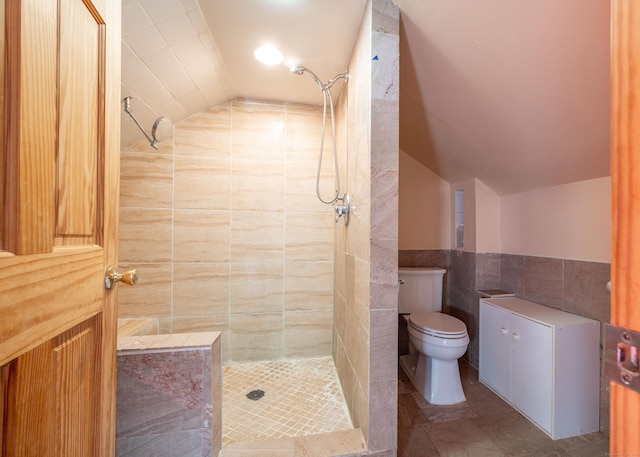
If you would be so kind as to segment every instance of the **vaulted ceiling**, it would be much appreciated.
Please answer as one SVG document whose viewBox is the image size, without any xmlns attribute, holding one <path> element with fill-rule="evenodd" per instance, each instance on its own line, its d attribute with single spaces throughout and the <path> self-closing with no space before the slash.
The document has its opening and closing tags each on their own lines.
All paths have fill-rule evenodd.
<svg viewBox="0 0 640 457">
<path fill-rule="evenodd" d="M 477 178 L 502 195 L 609 175 L 609 3 L 601 0 L 395 0 L 401 12 L 400 67 L 400 148 L 450 183 Z M 244 97 L 318 104 L 323 100 L 313 80 L 289 74 L 289 66 L 306 65 L 325 81 L 346 69 L 367 0 L 123 0 L 122 97 L 131 96 L 133 112 L 149 132 L 156 118 L 164 115 L 175 122 L 230 98 Z M 270 67 L 255 62 L 253 50 L 264 43 L 278 46 L 285 56 L 284 64 Z M 122 146 L 142 138 L 142 134 L 124 112 L 122 118 Z"/>
</svg>

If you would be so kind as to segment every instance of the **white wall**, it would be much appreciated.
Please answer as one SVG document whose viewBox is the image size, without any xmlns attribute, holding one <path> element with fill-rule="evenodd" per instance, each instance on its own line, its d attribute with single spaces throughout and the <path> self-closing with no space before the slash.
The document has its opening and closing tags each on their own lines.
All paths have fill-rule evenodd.
<svg viewBox="0 0 640 457">
<path fill-rule="evenodd" d="M 398 249 L 406 250 L 450 249 L 452 245 L 451 231 L 451 206 L 450 185 L 426 167 L 404 152 L 400 150 L 399 205 L 399 232 Z"/>
<path fill-rule="evenodd" d="M 501 198 L 501 252 L 505 253 L 602 262 L 610 262 L 610 177 L 605 177 L 505 196 Z"/>
<path fill-rule="evenodd" d="M 465 193 L 465 245 L 463 250 L 471 252 L 499 253 L 603 262 L 610 263 L 610 177 L 599 178 L 499 197 L 480 181 L 474 179 L 451 185 L 401 150 L 400 157 L 399 203 L 399 250 L 452 249 L 454 240 L 454 197 L 456 189 L 463 189 Z"/>
<path fill-rule="evenodd" d="M 492 190 L 479 180 L 475 180 L 475 229 L 476 241 L 475 252 L 482 253 L 497 253 L 501 251 L 501 226 L 500 222 L 501 206 L 501 200 Z"/>
</svg>

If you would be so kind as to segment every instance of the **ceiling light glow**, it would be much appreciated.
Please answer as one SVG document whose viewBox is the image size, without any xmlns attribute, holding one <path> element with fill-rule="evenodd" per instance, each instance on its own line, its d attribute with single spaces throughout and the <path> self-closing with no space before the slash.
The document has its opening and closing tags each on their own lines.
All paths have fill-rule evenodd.
<svg viewBox="0 0 640 457">
<path fill-rule="evenodd" d="M 254 51 L 254 57 L 260 62 L 267 65 L 275 65 L 281 63 L 284 59 L 283 53 L 274 47 L 269 45 L 265 45 L 258 48 Z"/>
</svg>

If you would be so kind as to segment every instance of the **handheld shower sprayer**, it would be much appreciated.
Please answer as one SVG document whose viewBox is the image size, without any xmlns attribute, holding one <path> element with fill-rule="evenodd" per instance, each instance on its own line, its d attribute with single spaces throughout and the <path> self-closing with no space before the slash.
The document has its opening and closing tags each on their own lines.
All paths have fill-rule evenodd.
<svg viewBox="0 0 640 457">
<path fill-rule="evenodd" d="M 314 72 L 307 68 L 303 66 L 300 66 L 296 67 L 291 67 L 290 72 L 297 75 L 301 75 L 306 72 L 311 76 L 320 88 L 320 90 L 324 91 L 325 89 L 323 84 L 319 78 Z"/>
<path fill-rule="evenodd" d="M 337 75 L 326 83 L 322 83 L 319 77 L 312 71 L 306 67 L 302 66 L 298 66 L 290 68 L 290 72 L 297 75 L 301 75 L 306 72 L 311 76 L 318 85 L 322 91 L 328 90 L 334 85 L 337 80 L 342 78 L 347 82 L 349 78 L 349 73 L 346 71 Z"/>
<path fill-rule="evenodd" d="M 328 204 L 332 204 L 340 200 L 343 204 L 334 205 L 334 210 L 336 213 L 336 224 L 341 216 L 344 216 L 345 225 L 348 225 L 350 204 L 350 198 L 348 192 L 340 197 L 340 180 L 338 163 L 334 109 L 331 88 L 339 79 L 343 79 L 346 83 L 349 79 L 349 73 L 346 71 L 335 76 L 324 84 L 312 70 L 302 66 L 297 66 L 290 69 L 290 73 L 301 75 L 305 72 L 309 74 L 319 87 L 323 94 L 323 115 L 322 132 L 318 164 L 316 180 L 316 192 L 317 196 L 322 203 Z M 330 108 L 332 133 L 334 165 L 335 171 L 335 192 L 331 200 L 324 200 L 320 194 L 320 177 L 322 165 L 326 127 L 327 104 Z"/>
</svg>

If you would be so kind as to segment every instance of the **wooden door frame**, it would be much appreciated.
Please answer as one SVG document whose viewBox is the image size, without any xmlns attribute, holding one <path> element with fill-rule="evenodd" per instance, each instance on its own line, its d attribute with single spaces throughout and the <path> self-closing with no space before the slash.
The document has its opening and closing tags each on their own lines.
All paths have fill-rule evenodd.
<svg viewBox="0 0 640 457">
<path fill-rule="evenodd" d="M 612 284 L 611 301 L 611 321 L 614 325 L 640 331 L 640 3 L 636 0 L 611 0 L 611 128 L 612 226 L 611 277 Z M 610 386 L 610 455 L 640 455 L 640 394 L 613 382 Z"/>
<path fill-rule="evenodd" d="M 103 246 L 106 265 L 118 266 L 119 187 L 120 163 L 121 61 L 121 0 L 104 0 L 107 20 L 105 65 L 106 63 L 105 100 L 105 157 L 104 172 L 106 195 L 104 195 L 105 215 L 103 222 Z M 106 293 L 103 311 L 102 333 L 105 362 L 101 390 L 103 410 L 102 416 L 97 422 L 100 429 L 95 431 L 101 435 L 101 457 L 111 457 L 115 455 L 116 390 L 117 322 L 117 289 Z"/>
</svg>

